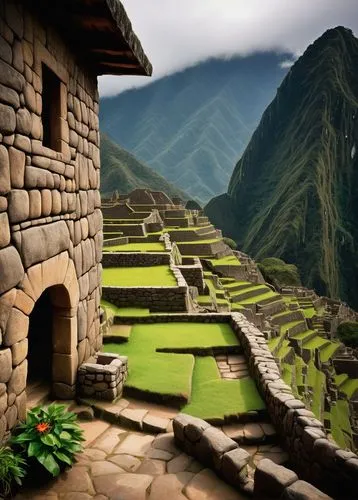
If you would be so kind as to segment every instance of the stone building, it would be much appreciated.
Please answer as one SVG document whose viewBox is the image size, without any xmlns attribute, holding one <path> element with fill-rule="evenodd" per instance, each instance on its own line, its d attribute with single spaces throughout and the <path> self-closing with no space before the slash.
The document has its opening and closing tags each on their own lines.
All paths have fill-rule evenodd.
<svg viewBox="0 0 358 500">
<path fill-rule="evenodd" d="M 33 380 L 46 379 L 51 385 L 53 395 L 58 398 L 74 397 L 77 367 L 101 348 L 101 337 L 99 333 L 99 310 L 101 287 L 102 220 L 99 187 L 100 175 L 97 74 L 127 74 L 150 75 L 151 68 L 119 0 L 0 0 L 0 440 L 10 431 L 19 418 L 23 418 L 26 406 L 26 390 Z"/>
</svg>

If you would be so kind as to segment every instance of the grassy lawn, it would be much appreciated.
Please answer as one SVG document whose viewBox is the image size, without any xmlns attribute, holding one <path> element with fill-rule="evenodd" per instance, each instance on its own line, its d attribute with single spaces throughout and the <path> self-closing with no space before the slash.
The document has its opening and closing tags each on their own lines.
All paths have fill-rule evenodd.
<svg viewBox="0 0 358 500">
<path fill-rule="evenodd" d="M 104 251 L 127 252 L 164 252 L 165 248 L 164 243 L 160 242 L 145 242 L 145 237 L 143 243 L 132 243 L 110 246 L 104 248 Z"/>
<path fill-rule="evenodd" d="M 339 388 L 340 391 L 345 393 L 348 397 L 348 398 L 352 397 L 355 392 L 358 391 L 358 379 L 351 378 L 347 378 Z"/>
<path fill-rule="evenodd" d="M 153 252 L 156 251 L 161 252 L 165 250 L 164 244 L 160 242 L 153 242 L 151 243 L 132 243 L 120 245 L 110 246 L 103 249 L 104 251 L 127 252 L 144 252 L 149 251 Z"/>
<path fill-rule="evenodd" d="M 210 239 L 204 240 L 186 241 L 182 242 L 177 242 L 178 245 L 189 245 L 206 244 L 210 244 L 215 243 L 221 241 L 221 238 L 214 238 Z"/>
<path fill-rule="evenodd" d="M 340 344 L 337 342 L 330 342 L 328 346 L 323 348 L 320 352 L 320 356 L 321 362 L 326 362 L 331 358 L 339 347 Z"/>
<path fill-rule="evenodd" d="M 146 316 L 150 315 L 150 310 L 146 308 L 134 307 L 128 307 L 120 308 L 111 303 L 101 299 L 101 306 L 106 310 L 108 317 L 119 316 Z"/>
<path fill-rule="evenodd" d="M 213 266 L 226 265 L 230 265 L 230 266 L 234 265 L 238 266 L 241 265 L 239 260 L 238 259 L 238 258 L 233 255 L 229 255 L 218 259 L 209 259 L 209 260 Z"/>
<path fill-rule="evenodd" d="M 279 299 L 280 297 L 281 296 L 277 293 L 271 290 L 268 292 L 263 294 L 240 301 L 241 304 L 255 304 L 267 299 L 275 298 Z"/>
<path fill-rule="evenodd" d="M 226 324 L 184 323 L 162 323 L 158 324 L 144 325 L 139 324 L 133 326 L 128 343 L 120 344 L 106 344 L 103 349 L 107 352 L 116 352 L 129 357 L 129 374 L 126 385 L 151 393 L 158 393 L 162 395 L 182 395 L 189 397 L 191 393 L 191 381 L 194 362 L 194 356 L 190 354 L 162 353 L 155 350 L 162 348 L 209 348 L 213 346 L 226 346 L 239 345 L 236 337 L 230 326 Z"/>
<path fill-rule="evenodd" d="M 331 432 L 333 437 L 339 446 L 343 448 L 352 448 L 351 437 L 351 425 L 349 419 L 349 406 L 348 402 L 342 400 L 338 400 L 335 405 L 331 407 L 330 415 L 331 425 Z"/>
<path fill-rule="evenodd" d="M 260 396 L 253 380 L 249 377 L 238 380 L 225 380 L 220 378 L 216 363 L 213 357 L 196 357 L 193 375 L 192 386 L 192 397 L 190 403 L 183 407 L 182 411 L 201 418 L 207 419 L 222 418 L 229 415 L 245 413 L 251 410 L 265 409 L 265 405 Z"/>
<path fill-rule="evenodd" d="M 324 373 L 318 370 L 315 366 L 313 361 L 311 360 L 308 364 L 307 384 L 312 390 L 312 404 L 311 411 L 315 414 L 317 418 L 321 420 L 322 414 L 321 416 L 322 410 L 323 398 L 325 382 L 325 377 Z"/>
<path fill-rule="evenodd" d="M 316 309 L 315 311 L 314 307 L 310 307 L 312 308 L 301 309 L 303 313 L 306 318 L 311 318 L 317 314 Z"/>
<path fill-rule="evenodd" d="M 152 286 L 177 286 L 176 280 L 169 266 L 162 266 L 140 267 L 133 267 L 127 268 L 123 267 L 111 268 L 107 268 L 103 269 L 102 278 L 102 282 L 104 286 L 118 286 L 129 287 Z"/>
</svg>

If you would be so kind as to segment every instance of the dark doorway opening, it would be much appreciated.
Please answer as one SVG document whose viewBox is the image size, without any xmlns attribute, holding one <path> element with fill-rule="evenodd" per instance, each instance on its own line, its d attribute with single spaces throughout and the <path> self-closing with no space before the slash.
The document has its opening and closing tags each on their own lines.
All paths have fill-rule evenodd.
<svg viewBox="0 0 358 500">
<path fill-rule="evenodd" d="M 50 383 L 52 378 L 51 369 L 52 371 L 53 339 L 52 331 L 53 325 L 53 307 L 50 295 L 49 290 L 45 290 L 37 301 L 30 315 L 28 338 L 28 385 L 38 381 Z"/>
</svg>

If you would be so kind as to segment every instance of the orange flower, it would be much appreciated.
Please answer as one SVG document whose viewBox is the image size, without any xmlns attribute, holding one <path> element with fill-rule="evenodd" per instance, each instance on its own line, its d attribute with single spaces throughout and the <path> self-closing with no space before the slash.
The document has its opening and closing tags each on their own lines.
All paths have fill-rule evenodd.
<svg viewBox="0 0 358 500">
<path fill-rule="evenodd" d="M 40 433 L 44 433 L 50 429 L 50 425 L 46 422 L 42 422 L 36 425 L 36 430 Z"/>
</svg>

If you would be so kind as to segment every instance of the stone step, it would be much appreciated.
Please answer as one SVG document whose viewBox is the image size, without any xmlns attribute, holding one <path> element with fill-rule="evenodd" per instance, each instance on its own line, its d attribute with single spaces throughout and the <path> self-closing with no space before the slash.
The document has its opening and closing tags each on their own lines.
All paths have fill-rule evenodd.
<svg viewBox="0 0 358 500">
<path fill-rule="evenodd" d="M 257 422 L 253 423 L 249 423 L 243 424 L 241 423 L 225 425 L 222 428 L 223 432 L 229 437 L 241 445 L 275 444 L 278 442 L 278 437 L 274 426 L 268 422 Z"/>
</svg>

